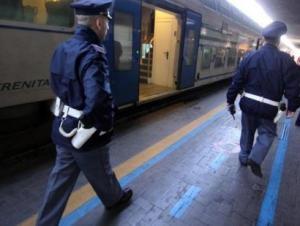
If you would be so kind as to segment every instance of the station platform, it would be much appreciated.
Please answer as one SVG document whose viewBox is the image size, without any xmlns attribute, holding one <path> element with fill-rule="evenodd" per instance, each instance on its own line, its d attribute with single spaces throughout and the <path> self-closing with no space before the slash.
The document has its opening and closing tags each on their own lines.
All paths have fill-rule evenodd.
<svg viewBox="0 0 300 226">
<path fill-rule="evenodd" d="M 241 112 L 237 112 L 235 121 L 225 109 L 225 104 L 210 106 L 209 110 L 201 108 L 202 103 L 189 106 L 188 110 L 179 105 L 175 114 L 172 107 L 165 109 L 163 113 L 157 112 L 136 120 L 134 126 L 123 125 L 111 144 L 111 158 L 114 169 L 123 186 L 130 186 L 134 192 L 133 200 L 127 208 L 118 212 L 106 212 L 100 201 L 82 175 L 80 177 L 59 225 L 97 225 L 101 226 L 116 225 L 124 226 L 135 225 L 144 226 L 152 225 L 159 226 L 200 225 L 227 226 L 262 225 L 284 225 L 288 226 L 299 225 L 300 219 L 300 197 L 298 193 L 300 186 L 300 157 L 299 153 L 300 141 L 300 128 L 294 126 L 294 119 L 282 119 L 278 125 L 278 136 L 262 166 L 264 176 L 262 179 L 254 176 L 249 168 L 240 166 L 238 160 Z M 19 225 L 34 225 L 36 214 L 41 203 L 45 189 L 47 178 L 53 163 L 48 163 L 1 181 L 0 186 L 0 226 Z"/>
</svg>

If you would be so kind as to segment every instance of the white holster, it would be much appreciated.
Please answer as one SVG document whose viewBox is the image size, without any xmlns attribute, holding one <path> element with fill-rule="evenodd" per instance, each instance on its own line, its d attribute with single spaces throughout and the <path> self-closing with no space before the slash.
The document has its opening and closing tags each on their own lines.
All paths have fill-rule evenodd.
<svg viewBox="0 0 300 226">
<path fill-rule="evenodd" d="M 59 131 L 62 136 L 63 134 L 63 136 L 68 138 L 73 137 L 76 133 L 78 129 L 79 128 L 74 128 L 72 131 L 68 132 L 66 132 L 63 128 L 64 117 L 63 119 L 62 117 L 61 122 L 59 127 Z"/>
<path fill-rule="evenodd" d="M 286 112 L 279 110 L 276 116 L 277 117 L 275 117 L 273 122 L 276 123 L 277 123 L 284 114 Z"/>
<path fill-rule="evenodd" d="M 90 139 L 97 130 L 95 127 L 90 128 L 86 129 L 83 127 L 82 123 L 79 122 L 79 126 L 80 125 L 75 135 L 72 139 L 71 142 L 74 148 L 79 149 Z"/>
<path fill-rule="evenodd" d="M 89 128 L 88 129 L 84 128 L 82 123 L 79 120 L 78 125 L 78 127 L 69 132 L 64 131 L 63 127 L 63 123 L 66 117 L 69 116 L 79 119 L 82 115 L 83 113 L 84 112 L 79 110 L 75 109 L 63 104 L 63 103 L 58 96 L 52 105 L 51 108 L 52 113 L 57 117 L 62 116 L 61 121 L 59 128 L 59 131 L 61 135 L 68 138 L 72 138 L 71 142 L 74 148 L 79 149 L 90 139 L 97 130 L 95 127 Z M 98 136 L 101 136 L 107 133 L 106 131 L 101 131 Z"/>
</svg>

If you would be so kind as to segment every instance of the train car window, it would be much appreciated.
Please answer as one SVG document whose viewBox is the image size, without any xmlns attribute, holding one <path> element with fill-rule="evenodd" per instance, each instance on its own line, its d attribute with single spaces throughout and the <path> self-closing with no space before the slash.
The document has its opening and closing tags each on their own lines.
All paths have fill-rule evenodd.
<svg viewBox="0 0 300 226">
<path fill-rule="evenodd" d="M 132 68 L 132 64 L 133 32 L 133 15 L 127 13 L 117 12 L 116 10 L 114 17 L 115 22 L 114 27 L 114 44 L 115 64 L 115 68 L 118 70 L 129 70 Z"/>
<path fill-rule="evenodd" d="M 212 47 L 205 46 L 202 48 L 201 65 L 201 69 L 204 70 L 210 69 L 210 65 L 213 58 L 213 51 Z"/>
<path fill-rule="evenodd" d="M 193 30 L 189 30 L 188 33 L 187 38 L 186 36 L 185 40 L 184 57 L 184 64 L 188 66 L 193 64 L 194 55 L 195 47 L 195 31 Z"/>
<path fill-rule="evenodd" d="M 44 25 L 48 25 L 68 27 L 72 27 L 74 23 L 74 16 L 73 11 L 69 6 L 72 0 L 48 0 L 44 1 L 38 0 L 0 0 L 0 7 L 1 8 L 0 15 L 0 19 L 16 21 L 26 22 Z"/>
<path fill-rule="evenodd" d="M 236 48 L 231 48 L 229 49 L 228 50 L 228 64 L 226 64 L 230 67 L 235 65 L 237 55 L 237 51 Z"/>
<path fill-rule="evenodd" d="M 215 62 L 214 66 L 215 68 L 224 67 L 225 65 L 225 60 L 226 52 L 225 48 L 221 47 L 219 47 L 217 48 L 216 49 Z"/>
</svg>

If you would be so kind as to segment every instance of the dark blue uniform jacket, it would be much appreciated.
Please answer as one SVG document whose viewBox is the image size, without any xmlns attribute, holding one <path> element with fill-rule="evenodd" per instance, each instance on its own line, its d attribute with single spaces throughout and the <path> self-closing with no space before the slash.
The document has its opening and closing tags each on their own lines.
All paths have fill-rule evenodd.
<svg viewBox="0 0 300 226">
<path fill-rule="evenodd" d="M 76 109 L 84 111 L 84 119 L 99 130 L 94 135 L 81 149 L 87 149 L 99 145 L 107 143 L 110 139 L 110 133 L 100 137 L 99 134 L 100 131 L 107 131 L 111 129 L 113 125 L 113 120 L 114 114 L 113 107 L 113 103 L 110 86 L 108 64 L 105 54 L 105 47 L 101 45 L 97 36 L 90 28 L 83 26 L 78 26 L 73 37 L 59 46 L 55 51 L 52 59 L 50 71 L 51 71 L 51 87 L 55 94 L 61 99 L 64 104 Z M 63 137 L 59 132 L 59 126 L 61 121 L 61 117 L 56 117 L 53 122 L 52 137 L 54 143 L 68 148 L 72 148 L 71 139 Z M 79 119 L 68 116 L 63 124 L 63 128 L 68 132 L 77 127 Z"/>
<path fill-rule="evenodd" d="M 233 78 L 233 81 L 227 93 L 227 101 L 229 104 L 233 104 L 238 94 L 244 91 L 253 94 L 264 97 L 271 100 L 279 102 L 284 94 L 288 101 L 288 110 L 295 111 L 299 104 L 299 82 L 300 76 L 298 68 L 292 58 L 287 54 L 278 50 L 276 47 L 270 44 L 266 44 L 258 50 L 249 53 L 241 62 Z M 273 106 L 250 99 L 246 97 L 242 97 L 240 103 L 241 110 L 246 113 L 273 120 L 277 113 L 278 109 L 277 107 Z"/>
</svg>

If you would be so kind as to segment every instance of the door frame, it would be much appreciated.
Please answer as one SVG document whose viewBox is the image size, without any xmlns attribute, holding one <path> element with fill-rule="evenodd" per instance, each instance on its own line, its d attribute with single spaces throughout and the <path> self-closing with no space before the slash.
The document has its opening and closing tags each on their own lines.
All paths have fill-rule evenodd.
<svg viewBox="0 0 300 226">
<path fill-rule="evenodd" d="M 128 0 L 115 0 L 113 7 L 112 17 L 113 18 L 110 23 L 110 27 L 107 38 L 105 42 L 107 49 L 107 55 L 109 64 L 111 84 L 111 87 L 116 106 L 120 106 L 130 104 L 134 104 L 138 103 L 139 99 L 139 73 L 140 48 L 140 44 L 141 13 L 142 1 Z M 115 65 L 114 40 L 115 35 L 114 33 L 115 17 L 116 12 L 124 13 L 132 15 L 133 22 L 132 39 L 132 57 L 131 70 L 116 70 Z"/>
<path fill-rule="evenodd" d="M 151 5 L 156 6 L 163 9 L 173 12 L 177 14 L 182 15 L 184 12 L 184 8 L 178 6 L 169 2 L 166 0 L 143 0 L 141 1 Z"/>
<path fill-rule="evenodd" d="M 166 10 L 176 14 L 181 17 L 181 22 L 180 33 L 181 31 L 179 50 L 178 57 L 178 61 L 177 74 L 176 72 L 177 77 L 175 79 L 175 89 L 178 89 L 178 81 L 180 77 L 181 71 L 181 66 L 180 61 L 181 63 L 182 50 L 183 46 L 182 41 L 184 37 L 184 28 L 183 23 L 185 23 L 185 15 L 186 11 L 185 8 L 181 7 L 166 0 L 142 0 L 142 2 L 146 3 L 146 4 Z"/>
<path fill-rule="evenodd" d="M 202 25 L 202 15 L 199 13 L 189 9 L 184 10 L 182 26 L 181 42 L 179 62 L 181 62 L 179 66 L 177 85 L 177 89 L 183 89 L 193 87 L 195 83 L 195 75 L 196 71 L 197 63 L 198 52 L 200 44 L 200 36 Z M 185 79 L 184 75 L 186 70 L 184 66 L 184 59 L 183 59 L 185 44 L 185 40 L 187 33 L 187 19 L 190 17 L 188 16 L 195 17 L 191 19 L 200 19 L 200 23 L 198 32 L 194 33 L 196 34 L 195 40 L 196 38 L 194 57 L 192 67 L 189 68 L 191 69 L 188 69 L 190 74 L 189 79 L 191 80 L 183 80 Z"/>
</svg>

